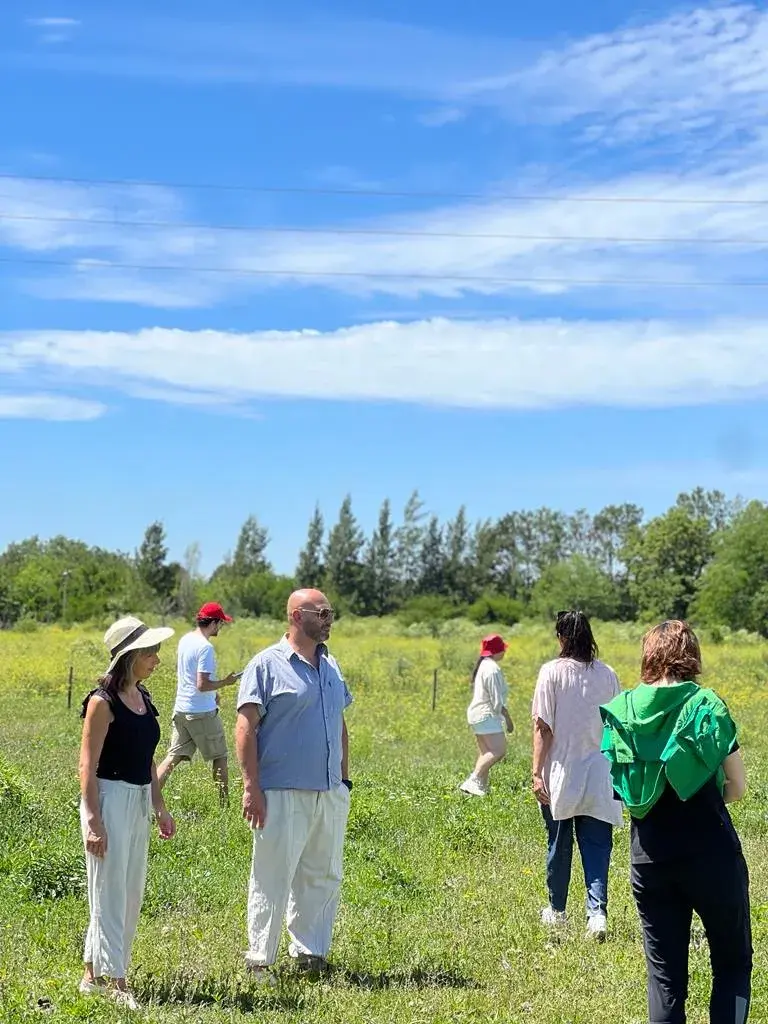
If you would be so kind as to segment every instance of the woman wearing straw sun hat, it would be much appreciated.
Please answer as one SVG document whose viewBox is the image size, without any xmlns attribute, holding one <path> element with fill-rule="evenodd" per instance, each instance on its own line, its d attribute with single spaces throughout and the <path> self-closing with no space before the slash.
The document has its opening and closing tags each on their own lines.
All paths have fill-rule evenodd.
<svg viewBox="0 0 768 1024">
<path fill-rule="evenodd" d="M 492 634 L 482 639 L 480 654 L 472 675 L 473 696 L 467 710 L 467 720 L 475 735 L 479 751 L 474 770 L 459 788 L 466 794 L 481 797 L 487 795 L 489 770 L 506 756 L 507 744 L 504 728 L 511 732 L 514 727 L 506 706 L 508 687 L 499 663 L 504 657 L 508 646 L 500 635 Z"/>
<path fill-rule="evenodd" d="M 86 856 L 90 918 L 85 944 L 85 972 L 79 988 L 82 994 L 105 993 L 127 1008 L 135 1009 L 137 1004 L 125 981 L 146 881 L 150 824 L 150 804 L 153 808 L 161 837 L 172 838 L 176 826 L 166 808 L 158 785 L 154 757 L 160 734 L 157 711 L 144 684 L 159 663 L 159 645 L 174 634 L 173 628 L 151 628 L 132 616 L 113 623 L 103 638 L 112 659 L 104 675 L 83 702 L 81 716 L 84 720 L 79 769 L 81 788 L 80 816 Z"/>
</svg>

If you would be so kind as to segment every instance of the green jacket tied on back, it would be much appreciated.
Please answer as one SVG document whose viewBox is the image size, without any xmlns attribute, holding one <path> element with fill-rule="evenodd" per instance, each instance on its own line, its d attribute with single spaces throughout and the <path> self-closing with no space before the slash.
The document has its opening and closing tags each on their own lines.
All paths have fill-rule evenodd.
<svg viewBox="0 0 768 1024">
<path fill-rule="evenodd" d="M 642 683 L 632 690 L 624 691 L 599 709 L 604 727 L 601 751 L 609 760 L 613 787 L 633 817 L 641 820 L 647 815 L 669 784 L 681 800 L 687 800 L 714 776 L 722 790 L 725 779 L 722 762 L 736 748 L 736 727 L 723 700 L 712 690 L 701 687 L 692 681 L 667 685 L 651 685 Z"/>
</svg>

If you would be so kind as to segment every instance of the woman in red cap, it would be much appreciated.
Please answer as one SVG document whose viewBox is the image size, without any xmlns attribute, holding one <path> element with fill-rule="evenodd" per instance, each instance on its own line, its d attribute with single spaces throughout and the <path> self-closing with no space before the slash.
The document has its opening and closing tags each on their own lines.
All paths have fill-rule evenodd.
<svg viewBox="0 0 768 1024">
<path fill-rule="evenodd" d="M 488 777 L 491 768 L 505 757 L 507 750 L 507 743 L 504 729 L 513 731 L 513 723 L 506 707 L 508 687 L 499 663 L 504 657 L 508 646 L 499 634 L 491 634 L 483 639 L 479 658 L 472 675 L 473 695 L 467 711 L 467 720 L 475 735 L 479 751 L 474 770 L 459 788 L 464 793 L 475 796 L 486 796 L 488 791 Z"/>
</svg>

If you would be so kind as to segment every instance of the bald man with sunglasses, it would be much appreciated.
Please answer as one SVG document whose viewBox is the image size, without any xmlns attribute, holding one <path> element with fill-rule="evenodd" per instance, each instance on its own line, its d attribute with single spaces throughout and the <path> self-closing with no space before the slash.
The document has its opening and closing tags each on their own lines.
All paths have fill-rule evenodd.
<svg viewBox="0 0 768 1024">
<path fill-rule="evenodd" d="M 253 850 L 248 902 L 248 949 L 245 962 L 256 977 L 273 983 L 270 969 L 276 960 L 284 917 L 290 939 L 289 952 L 301 968 L 315 972 L 326 969 L 342 876 L 342 853 L 352 785 L 348 778 L 348 739 L 344 713 L 352 699 L 338 665 L 327 646 L 335 613 L 320 590 L 304 589 L 292 593 L 287 605 L 288 629 L 280 641 L 256 654 L 243 673 L 238 696 L 235 745 L 243 776 L 243 816 L 253 830 Z"/>
</svg>

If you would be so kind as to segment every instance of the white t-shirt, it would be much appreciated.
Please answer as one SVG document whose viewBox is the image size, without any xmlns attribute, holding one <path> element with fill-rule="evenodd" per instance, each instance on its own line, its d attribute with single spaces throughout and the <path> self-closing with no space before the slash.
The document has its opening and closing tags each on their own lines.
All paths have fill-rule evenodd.
<svg viewBox="0 0 768 1024">
<path fill-rule="evenodd" d="M 179 642 L 177 656 L 177 692 L 174 713 L 198 713 L 216 710 L 216 691 L 200 692 L 197 688 L 197 672 L 209 673 L 210 680 L 216 680 L 216 659 L 213 644 L 197 631 L 192 631 L 183 636 Z"/>
<path fill-rule="evenodd" d="M 474 725 L 490 718 L 500 716 L 503 708 L 506 704 L 508 693 L 507 683 L 499 665 L 493 658 L 487 657 L 481 661 L 475 677 L 473 695 L 467 710 L 467 720 L 470 725 Z"/>
<path fill-rule="evenodd" d="M 543 772 L 553 818 L 560 820 L 584 814 L 619 826 L 623 820 L 620 800 L 614 800 L 608 761 L 600 751 L 603 729 L 599 705 L 609 701 L 620 692 L 620 684 L 614 670 L 598 659 L 591 666 L 571 658 L 557 658 L 541 666 L 533 698 L 532 715 L 546 723 L 552 731 L 553 739 Z"/>
</svg>

